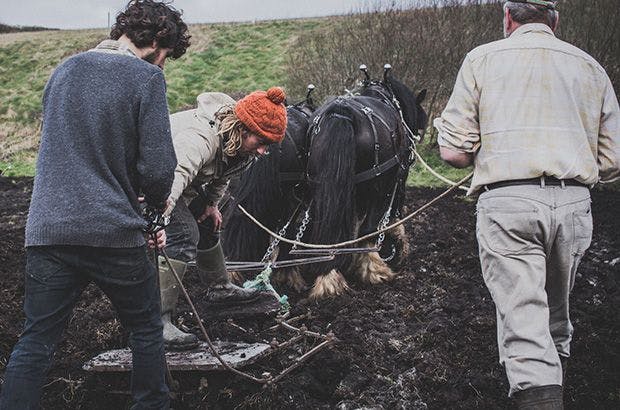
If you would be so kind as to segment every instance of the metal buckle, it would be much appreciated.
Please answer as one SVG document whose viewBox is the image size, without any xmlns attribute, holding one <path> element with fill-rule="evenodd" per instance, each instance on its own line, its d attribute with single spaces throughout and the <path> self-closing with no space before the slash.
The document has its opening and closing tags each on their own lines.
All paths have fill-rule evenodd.
<svg viewBox="0 0 620 410">
<path fill-rule="evenodd" d="M 373 111 L 370 107 L 364 106 L 361 110 L 367 115 L 369 115 L 373 113 Z"/>
</svg>

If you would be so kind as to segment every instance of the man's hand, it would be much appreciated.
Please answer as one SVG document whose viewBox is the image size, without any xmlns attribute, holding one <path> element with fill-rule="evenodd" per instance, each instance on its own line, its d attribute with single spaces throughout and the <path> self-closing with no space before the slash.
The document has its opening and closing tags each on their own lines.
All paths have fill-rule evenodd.
<svg viewBox="0 0 620 410">
<path fill-rule="evenodd" d="M 222 220 L 222 216 L 217 206 L 206 206 L 201 216 L 197 217 L 197 222 L 200 223 L 204 221 L 208 218 L 212 219 L 214 227 L 214 232 L 218 232 L 221 228 Z"/>
<path fill-rule="evenodd" d="M 148 243 L 148 247 L 149 249 L 153 249 L 158 248 L 156 249 L 161 250 L 165 247 L 166 243 L 166 235 L 165 230 L 162 229 L 155 234 L 155 240 L 150 234 L 149 236 Z"/>
</svg>

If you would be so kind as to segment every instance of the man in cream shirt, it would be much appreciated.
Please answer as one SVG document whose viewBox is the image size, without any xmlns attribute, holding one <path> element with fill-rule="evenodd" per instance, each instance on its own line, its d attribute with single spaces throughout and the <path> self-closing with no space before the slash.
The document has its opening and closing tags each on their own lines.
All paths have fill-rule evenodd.
<svg viewBox="0 0 620 410">
<path fill-rule="evenodd" d="M 604 69 L 585 52 L 554 37 L 559 15 L 554 2 L 543 0 L 513 0 L 504 3 L 504 27 L 505 39 L 480 46 L 468 53 L 459 72 L 451 98 L 441 116 L 434 121 L 442 158 L 455 167 L 475 166 L 470 194 L 480 194 L 477 207 L 477 235 L 483 277 L 496 305 L 498 342 L 500 362 L 504 365 L 510 386 L 509 395 L 515 397 L 520 408 L 562 409 L 563 362 L 569 357 L 573 329 L 569 317 L 569 298 L 578 264 L 591 242 L 592 230 L 589 187 L 597 183 L 617 180 L 620 175 L 620 111 L 614 89 Z"/>
</svg>

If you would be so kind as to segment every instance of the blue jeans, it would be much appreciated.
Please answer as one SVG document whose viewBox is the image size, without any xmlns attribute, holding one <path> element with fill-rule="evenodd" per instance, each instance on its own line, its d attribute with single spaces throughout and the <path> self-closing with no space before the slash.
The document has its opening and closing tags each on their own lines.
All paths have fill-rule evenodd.
<svg viewBox="0 0 620 410">
<path fill-rule="evenodd" d="M 135 403 L 132 409 L 169 409 L 168 388 L 165 381 L 165 363 L 159 293 L 154 267 L 148 259 L 145 247 L 131 248 L 98 248 L 83 246 L 41 246 L 26 248 L 27 261 L 26 265 L 24 310 L 26 318 L 25 327 L 11 355 L 5 374 L 5 379 L 0 398 L 0 410 L 37 409 L 43 384 L 52 363 L 53 354 L 71 315 L 72 311 L 84 288 L 92 281 L 105 293 L 117 311 L 121 323 L 130 333 L 130 345 L 132 352 L 132 364 L 131 391 Z"/>
</svg>

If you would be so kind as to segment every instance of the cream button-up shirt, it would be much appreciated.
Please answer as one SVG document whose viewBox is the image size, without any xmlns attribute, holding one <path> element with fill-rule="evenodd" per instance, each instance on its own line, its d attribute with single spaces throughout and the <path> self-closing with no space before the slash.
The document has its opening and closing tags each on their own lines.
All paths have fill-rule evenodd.
<svg viewBox="0 0 620 410">
<path fill-rule="evenodd" d="M 479 46 L 467 54 L 458 74 L 454 90 L 444 111 L 434 122 L 440 145 L 456 151 L 474 153 L 474 174 L 470 194 L 493 182 L 539 177 L 544 174 L 562 179 L 574 179 L 587 185 L 620 179 L 620 107 L 610 80 L 603 68 L 585 52 L 556 38 L 549 26 L 534 23 L 521 26 L 505 39 Z"/>
</svg>

